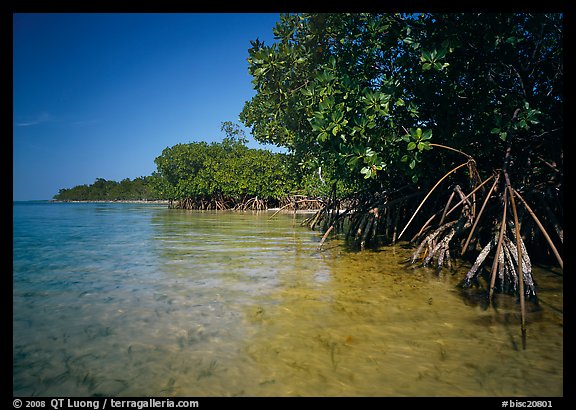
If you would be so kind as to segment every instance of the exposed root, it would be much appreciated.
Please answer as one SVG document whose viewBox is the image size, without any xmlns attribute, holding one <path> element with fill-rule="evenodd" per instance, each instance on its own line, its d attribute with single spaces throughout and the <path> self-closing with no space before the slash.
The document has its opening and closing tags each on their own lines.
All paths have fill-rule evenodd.
<svg viewBox="0 0 576 410">
<path fill-rule="evenodd" d="M 519 280 L 517 272 L 518 258 L 518 253 L 516 245 L 505 232 L 503 236 L 502 249 L 495 257 L 498 265 L 497 276 L 500 288 L 504 293 L 517 292 L 519 288 Z M 498 236 L 495 236 L 492 240 L 488 242 L 479 254 L 471 269 L 467 273 L 463 282 L 463 287 L 468 287 L 478 283 L 478 278 L 480 274 L 479 268 L 480 268 L 493 248 L 495 248 L 498 241 Z M 532 265 L 528 253 L 525 248 L 523 241 L 521 241 L 522 253 L 522 275 L 525 285 L 524 291 L 526 296 L 531 297 L 536 297 L 536 290 L 532 275 Z"/>
<path fill-rule="evenodd" d="M 419 255 L 424 247 L 426 247 L 426 255 L 424 259 L 424 264 L 425 266 L 434 255 L 430 255 L 431 252 L 435 252 L 436 246 L 438 242 L 436 238 L 448 228 L 454 225 L 458 221 L 453 221 L 439 227 L 426 237 L 420 244 L 416 250 L 413 254 L 411 260 L 412 263 L 415 263 Z"/>
</svg>

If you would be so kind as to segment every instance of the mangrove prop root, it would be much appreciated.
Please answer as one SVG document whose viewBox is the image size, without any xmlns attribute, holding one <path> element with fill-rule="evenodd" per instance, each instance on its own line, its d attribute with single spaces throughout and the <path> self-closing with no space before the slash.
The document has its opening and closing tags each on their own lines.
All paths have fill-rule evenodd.
<svg viewBox="0 0 576 410">
<path fill-rule="evenodd" d="M 512 188 L 514 194 L 518 197 L 525 207 L 539 228 L 546 239 L 554 254 L 555 255 L 560 266 L 563 270 L 563 261 L 557 249 L 554 245 L 548 234 L 544 228 L 535 214 L 526 202 L 515 189 Z"/>
<path fill-rule="evenodd" d="M 309 226 L 312 231 L 323 216 L 325 212 L 325 207 L 323 207 L 316 212 L 314 217 L 312 220 L 312 221 Z"/>
<path fill-rule="evenodd" d="M 492 298 L 495 284 L 497 264 L 501 253 L 503 239 L 506 226 L 507 203 L 506 198 L 506 190 L 504 193 L 504 207 L 503 212 L 497 245 L 496 250 L 496 256 L 493 263 L 491 274 L 489 297 L 490 301 L 492 301 Z"/>
<path fill-rule="evenodd" d="M 330 233 L 342 224 L 343 219 L 347 217 L 351 211 L 350 207 L 349 209 L 347 209 L 341 213 L 340 213 L 338 208 L 335 217 L 330 221 L 332 221 L 330 225 L 326 230 L 326 231 L 323 236 L 318 247 L 318 250 L 321 250 L 322 245 L 323 245 Z"/>
<path fill-rule="evenodd" d="M 401 211 L 400 208 L 397 208 L 395 214 L 394 222 L 393 224 L 392 243 L 396 243 L 397 239 L 397 233 L 398 223 L 401 215 Z"/>
<path fill-rule="evenodd" d="M 361 214 L 360 217 L 360 222 L 356 231 L 355 237 L 355 241 L 358 241 L 361 237 L 365 227 L 368 222 L 369 215 L 367 214 Z"/>
<path fill-rule="evenodd" d="M 442 255 L 448 249 L 449 243 L 452 238 L 456 232 L 454 228 L 451 228 L 448 234 L 444 236 L 442 240 L 436 244 L 425 259 L 422 265 L 426 266 L 434 257 L 438 252 Z M 437 264 L 439 268 L 442 266 L 440 259 Z"/>
<path fill-rule="evenodd" d="M 463 209 L 463 213 L 467 218 L 471 225 L 471 221 L 473 217 L 472 206 L 472 205 L 468 199 L 470 195 L 466 196 L 464 194 L 460 186 L 456 185 L 454 189 L 455 192 L 459 195 L 461 199 L 460 203 L 464 204 Z M 455 205 L 452 209 L 452 210 L 456 208 L 456 206 Z"/>
<path fill-rule="evenodd" d="M 522 276 L 526 285 L 526 288 L 524 294 L 527 296 L 535 296 L 536 294 L 535 287 L 532 275 L 532 269 L 531 262 L 529 256 L 522 239 L 520 237 L 520 255 L 522 259 L 521 265 L 522 269 Z M 505 237 L 505 244 L 509 251 L 509 253 L 512 257 L 511 262 L 514 273 L 516 274 L 517 271 L 514 265 L 514 261 L 519 266 L 518 259 L 518 251 L 516 243 L 507 237 Z M 518 279 L 516 279 L 516 283 L 518 283 Z"/>
<path fill-rule="evenodd" d="M 292 203 L 289 203 L 281 207 L 271 215 L 269 219 L 271 219 L 275 217 L 278 213 L 287 208 L 293 205 Z"/>
<path fill-rule="evenodd" d="M 504 292 L 508 292 L 511 290 L 515 292 L 517 283 L 516 269 L 514 266 L 514 260 L 511 251 L 510 246 L 510 242 L 507 237 L 503 244 L 503 248 L 505 267 L 502 277 L 501 275 L 499 278 L 502 284 L 502 288 Z M 506 282 L 505 278 L 509 278 Z"/>
<path fill-rule="evenodd" d="M 480 219 L 485 208 L 487 203 L 496 187 L 499 180 L 499 174 L 498 174 L 484 201 L 482 206 L 479 212 L 474 219 L 474 222 L 471 230 L 462 248 L 461 252 L 461 256 L 463 256 L 467 249 L 473 234 L 474 233 Z"/>
<path fill-rule="evenodd" d="M 443 240 L 435 247 L 439 250 L 439 254 L 437 264 L 437 268 L 441 269 L 443 265 L 445 257 L 447 256 L 448 257 L 447 262 L 449 262 L 449 243 L 452 238 L 456 232 L 454 228 L 452 228 L 449 233 L 449 234 L 445 236 Z"/>
<path fill-rule="evenodd" d="M 513 193 L 509 178 L 505 170 L 504 169 L 507 188 L 510 194 L 510 200 L 512 207 L 514 220 L 516 241 L 519 255 L 518 258 L 518 272 L 522 274 L 523 273 L 522 266 L 522 254 L 525 249 L 522 249 L 523 245 L 521 245 L 520 229 L 516 206 L 515 207 L 514 193 Z M 522 344 L 524 350 L 526 347 L 526 314 L 524 288 L 525 280 L 523 274 L 519 282 L 519 287 L 521 315 L 521 326 Z"/>
<path fill-rule="evenodd" d="M 530 297 L 536 296 L 536 290 L 531 271 L 531 264 L 527 251 L 521 252 L 522 262 L 522 275 L 517 275 L 518 253 L 515 242 L 511 240 L 505 231 L 502 238 L 501 252 L 495 255 L 495 261 L 497 264 L 497 277 L 504 293 L 510 290 L 514 292 L 519 291 L 519 276 L 523 278 L 526 287 L 523 294 Z M 472 282 L 477 276 L 480 268 L 491 251 L 497 245 L 499 238 L 499 233 L 493 239 L 486 244 L 479 254 L 471 269 L 467 273 L 463 283 L 465 287 L 471 286 Z M 523 241 L 520 246 L 523 247 Z"/>
<path fill-rule="evenodd" d="M 372 229 L 372 225 L 374 224 L 375 219 L 372 215 L 368 215 L 367 217 L 367 221 L 361 236 L 360 247 L 361 249 L 365 249 L 366 243 L 368 236 Z"/>
<path fill-rule="evenodd" d="M 490 240 L 485 246 L 478 255 L 472 267 L 468 272 L 465 277 L 464 282 L 464 286 L 468 287 L 471 286 L 472 280 L 476 278 L 478 270 L 481 266 L 491 250 L 495 243 L 495 240 Z"/>
<path fill-rule="evenodd" d="M 322 238 L 318 246 L 318 249 L 319 251 L 327 238 L 329 234 L 334 228 L 334 224 L 327 229 Z"/>
<path fill-rule="evenodd" d="M 371 211 L 374 215 L 374 220 L 372 226 L 371 238 L 376 238 L 378 229 L 378 222 L 380 217 L 378 208 L 375 208 Z"/>
<path fill-rule="evenodd" d="M 464 195 L 461 189 L 458 185 L 454 188 L 450 198 L 452 198 L 456 192 L 458 193 L 461 199 L 453 206 L 448 211 L 443 214 L 441 221 L 438 225 L 442 225 L 442 221 L 456 209 L 463 204 L 467 204 L 469 209 L 470 203 L 467 199 L 472 196 L 490 180 L 494 177 L 490 175 L 486 180 L 482 182 L 471 191 L 468 195 Z M 412 238 L 410 242 L 414 242 L 429 226 L 433 219 L 437 216 L 439 212 L 437 212 L 430 217 L 422 227 L 418 233 Z M 469 216 L 469 220 L 472 220 L 475 214 L 473 211 L 471 216 Z M 447 202 L 450 203 L 451 199 Z M 449 206 L 447 204 L 446 208 Z M 466 205 L 465 210 L 466 212 Z"/>
<path fill-rule="evenodd" d="M 419 254 L 424 246 L 427 246 L 429 252 L 435 247 L 435 239 L 448 228 L 454 225 L 458 221 L 453 221 L 439 227 L 425 238 L 417 249 L 412 256 L 412 263 L 414 263 L 418 257 Z M 431 256 L 428 254 L 427 258 Z"/>
<path fill-rule="evenodd" d="M 463 163 L 448 172 L 441 178 L 436 183 L 428 193 L 419 205 L 414 213 L 399 235 L 398 234 L 398 239 L 401 237 L 413 220 L 421 208 L 432 193 L 440 184 L 440 183 L 450 175 L 459 169 L 467 165 L 467 163 Z"/>
<path fill-rule="evenodd" d="M 454 198 L 455 194 L 455 191 L 453 191 L 449 197 L 449 198 L 445 206 L 442 216 L 440 220 L 439 225 L 442 225 L 444 222 L 447 212 L 449 209 L 451 203 Z"/>
</svg>

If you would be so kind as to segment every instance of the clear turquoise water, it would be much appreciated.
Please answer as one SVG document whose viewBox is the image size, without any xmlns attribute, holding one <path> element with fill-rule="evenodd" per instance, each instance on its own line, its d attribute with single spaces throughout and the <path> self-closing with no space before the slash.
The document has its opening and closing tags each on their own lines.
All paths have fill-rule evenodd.
<svg viewBox="0 0 576 410">
<path fill-rule="evenodd" d="M 322 253 L 316 250 L 321 235 L 300 226 L 298 218 L 281 214 L 270 220 L 270 213 L 195 212 L 166 209 L 162 204 L 13 203 L 13 394 L 19 396 L 500 396 L 561 396 L 563 392 L 563 329 L 562 278 L 549 270 L 535 270 L 542 302 L 528 310 L 528 349 L 519 349 L 519 322 L 515 298 L 499 296 L 497 309 L 488 309 L 463 295 L 455 285 L 460 277 L 405 265 L 409 250 L 397 246 L 378 252 L 347 253 L 335 240 Z"/>
</svg>

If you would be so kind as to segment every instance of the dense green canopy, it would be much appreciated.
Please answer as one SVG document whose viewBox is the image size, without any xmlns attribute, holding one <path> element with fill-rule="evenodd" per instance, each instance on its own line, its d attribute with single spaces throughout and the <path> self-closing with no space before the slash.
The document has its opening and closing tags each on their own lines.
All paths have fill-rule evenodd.
<svg viewBox="0 0 576 410">
<path fill-rule="evenodd" d="M 195 142 L 166 148 L 155 160 L 157 167 L 156 186 L 163 198 L 178 202 L 178 206 L 189 208 L 214 208 L 225 209 L 239 206 L 252 199 L 258 199 L 256 208 L 265 208 L 272 204 L 277 204 L 279 200 L 288 194 L 294 185 L 288 174 L 288 164 L 284 154 L 276 153 L 266 150 L 248 148 L 245 144 L 246 140 L 239 131 L 238 127 L 226 121 L 222 128 L 228 133 L 222 143 Z"/>
<path fill-rule="evenodd" d="M 410 181 L 435 180 L 439 170 L 462 158 L 455 159 L 454 152 L 430 153 L 430 143 L 446 145 L 473 155 L 485 175 L 502 166 L 506 148 L 511 147 L 515 166 L 514 179 L 539 178 L 539 183 L 545 183 L 561 168 L 562 102 L 563 69 L 562 56 L 562 16 L 558 14 L 486 14 L 482 13 L 424 14 L 341 14 L 282 15 L 274 31 L 277 42 L 268 46 L 255 39 L 249 52 L 250 71 L 257 94 L 245 106 L 240 118 L 252 131 L 256 139 L 286 147 L 313 170 L 322 165 L 335 166 L 335 178 L 352 180 L 361 186 L 384 188 L 401 186 Z"/>
</svg>

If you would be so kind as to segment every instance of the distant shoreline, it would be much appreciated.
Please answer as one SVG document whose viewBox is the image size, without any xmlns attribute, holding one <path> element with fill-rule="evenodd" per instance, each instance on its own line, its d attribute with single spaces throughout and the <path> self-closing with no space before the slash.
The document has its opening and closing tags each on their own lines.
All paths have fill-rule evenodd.
<svg viewBox="0 0 576 410">
<path fill-rule="evenodd" d="M 127 203 L 148 204 L 164 204 L 168 205 L 170 200 L 49 200 L 49 202 L 56 203 Z"/>
<path fill-rule="evenodd" d="M 47 200 L 47 202 L 54 203 L 123 203 L 146 204 L 154 204 L 169 205 L 169 200 L 57 200 L 51 199 L 53 200 Z M 276 212 L 284 214 L 294 213 L 299 214 L 313 214 L 317 212 L 317 209 L 303 209 L 299 210 L 287 209 L 282 209 L 275 207 L 277 208 L 269 208 L 263 211 L 270 212 Z M 44 200 L 39 202 L 45 202 Z"/>
<path fill-rule="evenodd" d="M 47 202 L 56 203 L 123 203 L 146 204 L 156 204 L 169 205 L 169 200 L 57 200 L 51 199 L 53 200 L 47 200 Z M 275 207 L 277 208 L 269 208 L 264 211 L 271 212 L 287 213 L 306 214 L 312 214 L 318 211 L 315 209 L 306 209 L 298 210 L 294 211 L 293 209 L 282 209 Z M 44 200 L 39 202 L 45 202 Z"/>
</svg>

